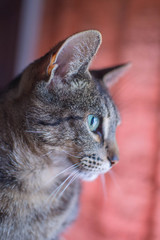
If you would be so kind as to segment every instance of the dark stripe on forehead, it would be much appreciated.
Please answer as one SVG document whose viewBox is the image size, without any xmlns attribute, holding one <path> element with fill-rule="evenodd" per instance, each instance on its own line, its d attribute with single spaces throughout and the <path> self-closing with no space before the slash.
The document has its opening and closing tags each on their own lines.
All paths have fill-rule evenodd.
<svg viewBox="0 0 160 240">
<path fill-rule="evenodd" d="M 38 123 L 39 125 L 48 126 L 52 126 L 53 127 L 59 125 L 64 122 L 72 120 L 82 120 L 83 118 L 84 117 L 76 116 L 68 116 L 70 117 L 61 118 L 57 119 L 57 121 L 52 123 L 43 121 L 39 121 Z"/>
</svg>

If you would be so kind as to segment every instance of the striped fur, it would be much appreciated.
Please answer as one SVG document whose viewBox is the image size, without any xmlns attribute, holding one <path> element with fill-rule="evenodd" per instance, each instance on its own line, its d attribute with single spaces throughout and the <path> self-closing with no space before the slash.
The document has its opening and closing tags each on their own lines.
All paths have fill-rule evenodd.
<svg viewBox="0 0 160 240">
<path fill-rule="evenodd" d="M 115 131 L 119 120 L 119 116 L 116 108 L 106 88 L 103 83 L 103 78 L 99 79 L 93 73 L 88 71 L 88 67 L 101 42 L 101 36 L 99 32 L 91 30 L 77 34 L 60 43 L 42 58 L 29 65 L 19 77 L 9 85 L 6 91 L 0 95 L 0 208 L 0 235 L 1 240 L 53 240 L 57 239 L 62 231 L 74 220 L 77 215 L 80 190 L 80 179 L 85 180 L 91 180 L 96 178 L 99 174 L 107 172 L 111 167 L 111 160 L 113 153 L 117 151 L 115 143 Z M 87 117 L 90 113 L 99 117 L 101 121 L 99 133 L 94 133 L 89 130 L 87 123 Z"/>
</svg>

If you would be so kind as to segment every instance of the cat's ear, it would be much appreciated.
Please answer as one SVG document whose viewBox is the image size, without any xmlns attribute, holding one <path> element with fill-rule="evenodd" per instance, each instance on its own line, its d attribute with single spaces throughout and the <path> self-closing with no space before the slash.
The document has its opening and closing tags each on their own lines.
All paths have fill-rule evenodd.
<svg viewBox="0 0 160 240">
<path fill-rule="evenodd" d="M 98 80 L 103 81 L 104 85 L 108 88 L 110 87 L 118 81 L 129 69 L 132 65 L 131 63 L 125 63 L 127 64 L 123 64 L 115 66 L 108 68 L 97 70 L 91 70 L 90 72 L 93 78 L 97 79 Z"/>
<path fill-rule="evenodd" d="M 66 40 L 63 43 L 57 51 L 53 56 L 51 56 L 50 62 L 47 69 L 47 72 L 50 77 L 50 81 L 54 81 L 54 78 L 59 77 L 62 79 L 67 79 L 71 76 L 78 73 L 78 72 L 82 72 L 84 73 L 88 68 L 91 61 L 93 57 L 96 53 L 101 43 L 101 35 L 98 31 L 94 30 L 91 30 L 87 31 L 81 32 L 70 37 Z"/>
</svg>

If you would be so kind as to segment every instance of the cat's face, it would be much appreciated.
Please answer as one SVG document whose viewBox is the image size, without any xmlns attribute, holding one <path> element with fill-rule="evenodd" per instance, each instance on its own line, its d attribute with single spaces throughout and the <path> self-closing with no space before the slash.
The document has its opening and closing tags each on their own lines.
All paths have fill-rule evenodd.
<svg viewBox="0 0 160 240">
<path fill-rule="evenodd" d="M 24 72 L 19 89 L 19 95 L 25 90 L 25 95 L 29 96 L 30 100 L 29 109 L 27 113 L 27 127 L 30 132 L 35 133 L 35 141 L 40 145 L 42 144 L 52 151 L 57 150 L 61 153 L 65 154 L 65 158 L 60 164 L 66 163 L 71 165 L 75 164 L 76 169 L 82 179 L 89 180 L 95 179 L 98 175 L 107 172 L 118 160 L 118 152 L 115 135 L 117 126 L 120 120 L 118 112 L 107 90 L 107 81 L 117 78 L 118 73 L 120 76 L 124 70 L 125 66 L 116 67 L 109 70 L 94 71 L 88 72 L 88 66 L 92 58 L 100 45 L 101 39 L 99 32 L 95 31 L 88 31 L 73 36 L 65 41 L 56 53 L 51 52 L 43 58 L 34 63 Z M 54 160 L 54 156 L 50 157 Z M 36 69 L 42 69 L 37 71 Z"/>
<path fill-rule="evenodd" d="M 41 95 L 41 105 L 45 105 L 39 109 L 36 116 L 34 116 L 36 120 L 36 124 L 33 129 L 38 132 L 42 132 L 44 134 L 39 134 L 40 141 L 44 142 L 54 148 L 56 145 L 61 150 L 66 152 L 67 158 L 70 161 L 74 164 L 77 162 L 80 175 L 83 179 L 91 179 L 96 178 L 99 174 L 107 172 L 118 160 L 118 152 L 116 144 L 115 135 L 117 125 L 119 122 L 119 115 L 113 102 L 107 92 L 103 90 L 100 84 L 90 76 L 88 75 L 82 77 L 74 76 L 67 89 L 56 90 L 46 90 L 45 95 L 43 90 L 45 86 L 39 85 L 36 91 L 37 97 Z M 83 86 L 81 86 L 81 82 L 83 82 Z M 47 99 L 47 105 L 45 104 Z"/>
</svg>

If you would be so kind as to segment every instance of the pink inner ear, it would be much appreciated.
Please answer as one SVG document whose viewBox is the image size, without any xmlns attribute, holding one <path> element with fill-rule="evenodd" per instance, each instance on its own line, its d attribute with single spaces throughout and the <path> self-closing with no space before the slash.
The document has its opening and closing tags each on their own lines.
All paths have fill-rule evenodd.
<svg viewBox="0 0 160 240">
<path fill-rule="evenodd" d="M 54 69 L 55 65 L 56 54 L 52 56 L 50 62 L 49 67 L 48 65 L 47 72 L 49 76 L 50 76 L 53 69 Z"/>
</svg>

